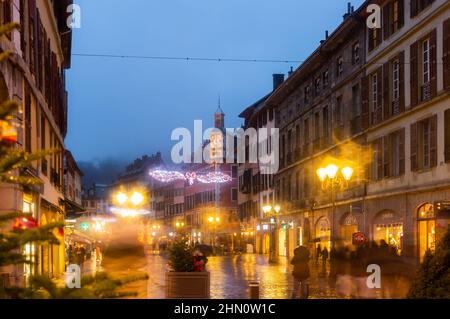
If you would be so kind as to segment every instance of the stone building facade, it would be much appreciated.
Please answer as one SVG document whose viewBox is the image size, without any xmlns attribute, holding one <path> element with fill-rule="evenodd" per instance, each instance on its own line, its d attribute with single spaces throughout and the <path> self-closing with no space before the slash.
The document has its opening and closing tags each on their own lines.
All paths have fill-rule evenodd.
<svg viewBox="0 0 450 319">
<path fill-rule="evenodd" d="M 71 4 L 70 0 L 55 1 L 41 0 L 7 0 L 0 3 L 0 20 L 2 24 L 13 22 L 20 23 L 22 29 L 14 31 L 10 36 L 4 36 L 0 41 L 0 50 L 13 52 L 13 56 L 0 66 L 0 88 L 1 100 L 12 99 L 19 103 L 20 110 L 15 118 L 18 129 L 18 137 L 17 146 L 31 152 L 46 149 L 56 149 L 62 151 L 28 167 L 27 173 L 42 180 L 43 186 L 25 193 L 14 187 L 0 185 L 0 212 L 17 211 L 29 213 L 42 225 L 64 221 L 64 140 L 67 130 L 67 93 L 65 89 L 65 70 L 70 67 L 71 41 L 71 31 L 66 23 L 68 16 L 67 7 Z M 28 255 L 36 262 L 34 266 L 27 266 L 9 270 L 17 284 L 23 284 L 28 275 L 37 273 L 53 277 L 61 275 L 65 269 L 65 256 L 64 245 L 46 245 L 27 245 L 24 249 L 24 254 Z M 64 244 L 64 237 L 59 230 L 54 233 Z"/>
<path fill-rule="evenodd" d="M 449 151 L 449 131 L 450 112 L 448 106 L 450 40 L 450 3 L 443 1 L 390 0 L 386 1 L 367 1 L 355 11 L 350 6 L 341 24 L 288 79 L 265 103 L 276 108 L 276 123 L 280 130 L 280 157 L 281 169 L 275 180 L 276 197 L 281 208 L 277 248 L 279 255 L 291 255 L 294 247 L 301 244 L 315 249 L 318 244 L 329 249 L 336 244 L 351 245 L 355 233 L 362 232 L 368 240 L 385 241 L 400 254 L 419 260 L 426 250 L 433 248 L 448 223 Z M 317 170 L 330 163 L 354 168 L 354 173 L 350 181 L 332 193 L 318 177 Z M 378 4 L 381 9 L 381 28 L 368 28 L 366 22 L 368 17 L 367 8 L 371 4 Z"/>
</svg>

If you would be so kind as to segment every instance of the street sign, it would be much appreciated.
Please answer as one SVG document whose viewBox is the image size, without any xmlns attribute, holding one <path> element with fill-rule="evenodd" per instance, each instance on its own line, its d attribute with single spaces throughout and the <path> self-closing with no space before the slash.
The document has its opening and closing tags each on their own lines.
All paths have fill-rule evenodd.
<svg viewBox="0 0 450 319">
<path fill-rule="evenodd" d="M 357 232 L 352 235 L 352 241 L 353 245 L 359 246 L 364 244 L 366 241 L 367 240 L 365 234 L 362 232 Z"/>
</svg>

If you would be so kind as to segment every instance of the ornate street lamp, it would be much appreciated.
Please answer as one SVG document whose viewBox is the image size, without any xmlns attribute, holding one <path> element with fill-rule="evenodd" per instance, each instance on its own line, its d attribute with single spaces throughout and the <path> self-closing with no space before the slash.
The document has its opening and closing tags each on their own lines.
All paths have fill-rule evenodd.
<svg viewBox="0 0 450 319">
<path fill-rule="evenodd" d="M 278 239 L 277 235 L 278 227 L 278 216 L 282 208 L 278 205 L 273 206 L 269 205 L 263 207 L 263 211 L 267 217 L 270 217 L 270 238 L 269 263 L 277 263 L 278 261 L 277 249 Z"/>
<path fill-rule="evenodd" d="M 216 240 L 215 242 L 216 233 L 216 229 L 217 225 L 221 222 L 220 217 L 214 217 L 210 216 L 208 219 L 208 222 L 213 225 L 213 235 L 211 239 L 210 237 L 210 244 L 212 245 L 213 251 L 214 252 L 215 252 Z"/>
<path fill-rule="evenodd" d="M 349 166 L 340 167 L 334 164 L 329 164 L 328 166 L 317 169 L 316 173 L 319 178 L 321 182 L 322 190 L 331 192 L 332 210 L 330 236 L 331 244 L 334 245 L 334 236 L 333 232 L 334 228 L 335 202 L 335 191 L 342 191 L 348 189 L 349 183 L 354 173 L 354 169 Z"/>
</svg>

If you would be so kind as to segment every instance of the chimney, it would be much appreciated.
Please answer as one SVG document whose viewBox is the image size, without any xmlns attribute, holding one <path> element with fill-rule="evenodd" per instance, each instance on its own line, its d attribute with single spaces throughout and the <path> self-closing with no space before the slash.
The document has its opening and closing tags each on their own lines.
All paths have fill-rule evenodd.
<svg viewBox="0 0 450 319">
<path fill-rule="evenodd" d="M 329 32 L 327 29 L 325 32 L 325 39 L 328 39 L 329 37 Z"/>
<path fill-rule="evenodd" d="M 293 68 L 291 65 L 290 70 L 288 73 L 288 77 L 290 77 L 294 72 Z"/>
<path fill-rule="evenodd" d="M 284 74 L 273 74 L 273 89 L 274 91 L 284 82 L 285 76 Z"/>
<path fill-rule="evenodd" d="M 347 11 L 343 16 L 344 20 L 349 16 L 352 14 L 352 9 L 351 2 L 348 2 L 347 7 Z"/>
</svg>

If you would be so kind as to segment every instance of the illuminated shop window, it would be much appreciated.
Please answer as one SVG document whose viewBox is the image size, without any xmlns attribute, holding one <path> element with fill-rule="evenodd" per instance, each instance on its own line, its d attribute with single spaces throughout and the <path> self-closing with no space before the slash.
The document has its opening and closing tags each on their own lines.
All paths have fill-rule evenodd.
<svg viewBox="0 0 450 319">
<path fill-rule="evenodd" d="M 418 211 L 418 227 L 419 249 L 419 255 L 422 260 L 424 256 L 428 250 L 433 251 L 435 250 L 436 240 L 436 221 L 434 209 L 434 205 L 428 203 L 421 206 Z"/>
</svg>

